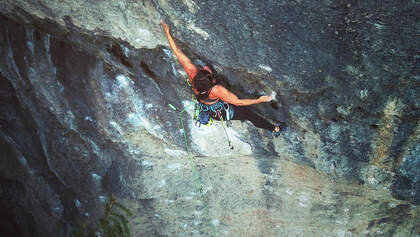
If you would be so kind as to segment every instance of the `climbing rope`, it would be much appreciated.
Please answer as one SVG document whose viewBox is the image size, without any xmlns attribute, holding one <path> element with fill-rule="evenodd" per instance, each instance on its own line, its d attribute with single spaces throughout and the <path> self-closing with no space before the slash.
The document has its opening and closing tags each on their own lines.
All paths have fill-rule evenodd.
<svg viewBox="0 0 420 237">
<path fill-rule="evenodd" d="M 184 122 L 182 118 L 182 114 L 194 103 L 190 103 L 182 110 L 180 111 L 179 116 L 179 120 L 180 120 L 183 132 L 185 146 L 188 154 L 189 160 L 192 170 L 193 174 L 194 174 L 197 187 L 198 190 L 201 195 L 201 198 L 203 202 L 205 209 L 207 217 L 208 216 L 210 224 L 213 228 L 214 234 L 215 237 L 217 236 L 216 228 L 215 227 L 211 221 L 210 211 L 205 198 L 204 187 L 200 180 L 200 178 L 197 169 L 196 171 L 196 166 L 192 158 L 192 154 L 189 152 L 189 148 L 187 140 L 186 131 L 184 126 Z M 174 110 L 175 111 L 177 111 L 176 107 L 171 104 L 168 104 L 170 108 Z"/>
</svg>

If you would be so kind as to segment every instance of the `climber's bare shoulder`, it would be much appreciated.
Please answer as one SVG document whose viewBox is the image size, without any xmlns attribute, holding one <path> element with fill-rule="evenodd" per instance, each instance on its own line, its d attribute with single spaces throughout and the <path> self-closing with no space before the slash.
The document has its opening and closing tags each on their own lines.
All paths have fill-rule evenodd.
<svg viewBox="0 0 420 237">
<path fill-rule="evenodd" d="M 212 89 L 211 91 L 211 95 L 224 101 L 230 103 L 234 104 L 237 102 L 238 98 L 236 95 L 221 85 L 215 85 Z"/>
</svg>

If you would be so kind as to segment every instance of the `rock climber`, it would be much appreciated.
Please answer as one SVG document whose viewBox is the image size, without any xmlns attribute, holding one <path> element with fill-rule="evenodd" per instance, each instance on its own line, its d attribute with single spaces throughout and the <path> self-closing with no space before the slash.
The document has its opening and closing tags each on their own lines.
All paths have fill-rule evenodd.
<svg viewBox="0 0 420 237">
<path fill-rule="evenodd" d="M 209 66 L 199 67 L 193 64 L 189 58 L 182 52 L 175 42 L 171 35 L 169 26 L 162 20 L 161 24 L 169 43 L 171 49 L 188 75 L 190 84 L 192 85 L 192 89 L 200 105 L 200 116 L 207 111 L 212 111 L 215 113 L 211 113 L 211 117 L 217 120 L 249 120 L 254 126 L 271 131 L 275 137 L 279 136 L 286 126 L 286 124 L 282 123 L 277 127 L 247 108 L 247 106 L 271 101 L 273 98 L 270 96 L 261 96 L 257 99 L 240 99 L 233 93 L 221 85 L 217 83 L 213 73 Z"/>
</svg>

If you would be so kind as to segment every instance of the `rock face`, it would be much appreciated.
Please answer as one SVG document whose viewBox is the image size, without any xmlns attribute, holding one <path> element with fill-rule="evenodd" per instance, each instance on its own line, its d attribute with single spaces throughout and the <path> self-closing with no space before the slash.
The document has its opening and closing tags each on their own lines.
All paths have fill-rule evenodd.
<svg viewBox="0 0 420 237">
<path fill-rule="evenodd" d="M 412 1 L 393 2 L 325 1 L 224 1 L 114 1 L 17 1 L 5 0 L 0 3 L 0 150 L 2 154 L 0 161 L 0 230 L 8 236 L 70 236 L 70 231 L 86 222 L 92 226 L 101 216 L 108 194 L 113 193 L 136 214 L 130 226 L 135 236 L 419 236 L 420 171 L 419 46 L 418 2 Z M 257 129 L 248 122 L 235 121 L 228 129 L 220 124 L 197 127 L 191 119 L 194 109 L 185 73 L 168 48 L 159 24 L 161 18 L 165 19 L 182 49 L 195 63 L 206 62 L 213 65 L 226 86 L 242 98 L 276 92 L 278 101 L 251 107 L 256 111 L 274 122 L 286 121 L 289 127 L 280 138 L 273 139 L 270 132 Z M 235 148 L 229 149 L 227 138 Z"/>
</svg>

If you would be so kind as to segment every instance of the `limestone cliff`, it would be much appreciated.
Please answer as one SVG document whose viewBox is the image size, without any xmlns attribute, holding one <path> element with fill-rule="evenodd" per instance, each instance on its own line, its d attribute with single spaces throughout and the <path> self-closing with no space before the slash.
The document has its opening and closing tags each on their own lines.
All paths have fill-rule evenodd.
<svg viewBox="0 0 420 237">
<path fill-rule="evenodd" d="M 0 152 L 0 189 L 1 231 L 8 236 L 70 236 L 70 230 L 86 222 L 93 225 L 101 215 L 109 193 L 113 193 L 136 213 L 130 225 L 134 236 L 420 236 L 419 216 L 420 190 L 420 130 L 419 25 L 417 1 L 257 1 L 172 1 L 156 0 L 140 1 L 120 0 L 112 1 L 2 0 L 0 4 Z M 279 138 L 273 138 L 270 132 L 257 129 L 247 122 L 236 121 L 224 131 L 222 124 L 197 127 L 191 119 L 194 108 L 185 73 L 168 48 L 159 23 L 164 18 L 182 49 L 196 63 L 206 62 L 213 65 L 226 86 L 242 98 L 277 93 L 277 102 L 252 106 L 255 111 L 273 122 L 286 121 L 289 127 Z M 227 136 L 234 148 L 228 147 Z"/>
</svg>

